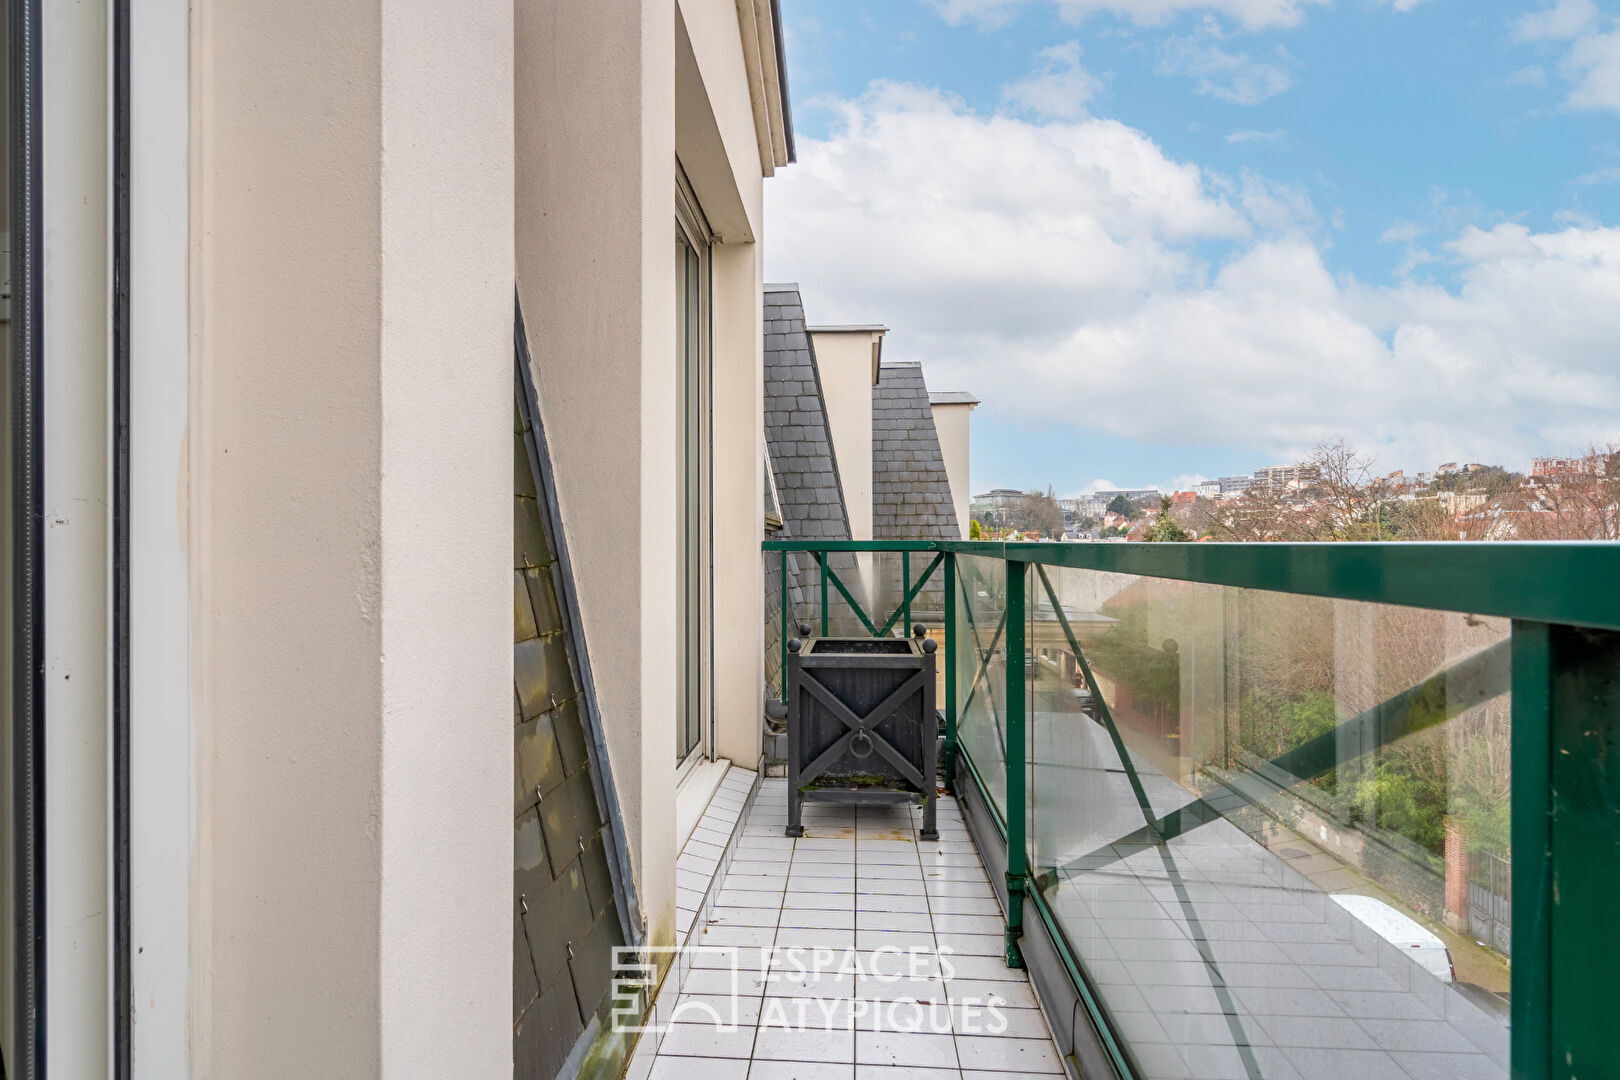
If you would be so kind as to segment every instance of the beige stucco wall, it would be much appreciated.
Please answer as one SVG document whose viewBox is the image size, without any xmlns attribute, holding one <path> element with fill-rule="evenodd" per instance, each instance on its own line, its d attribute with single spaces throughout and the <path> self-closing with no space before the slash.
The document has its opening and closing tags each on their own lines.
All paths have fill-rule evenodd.
<svg viewBox="0 0 1620 1080">
<path fill-rule="evenodd" d="M 200 313 L 194 362 L 202 371 L 192 437 L 206 439 L 190 488 L 198 510 L 197 652 L 208 664 L 199 710 L 198 971 L 194 1068 L 196 1076 L 502 1075 L 510 1070 L 510 567 L 511 9 L 497 3 L 463 11 L 450 23 L 426 0 L 371 0 L 345 5 L 208 0 L 194 10 L 194 309 Z"/>
<path fill-rule="evenodd" d="M 931 409 L 952 494 L 956 517 L 963 537 L 968 536 L 971 497 L 970 490 L 970 417 L 974 406 L 970 404 L 936 404 Z"/>
<path fill-rule="evenodd" d="M 539 399 L 616 788 L 650 940 L 669 943 L 674 933 L 674 800 L 677 482 L 674 243 L 674 9 L 670 0 L 633 0 L 600 6 L 550 0 L 516 6 L 516 267 Z"/>
<path fill-rule="evenodd" d="M 731 0 L 635 0 L 603 6 L 548 0 L 516 7 L 516 178 L 517 280 L 595 684 L 649 941 L 673 941 L 675 892 L 675 737 L 678 655 L 677 532 L 680 520 L 674 261 L 676 166 L 678 158 L 716 239 L 712 260 L 713 422 L 713 750 L 750 767 L 758 761 L 763 677 L 760 651 L 762 314 L 761 291 L 762 175 L 736 3 Z"/>
<path fill-rule="evenodd" d="M 871 540 L 873 527 L 872 430 L 873 346 L 882 335 L 874 331 L 815 331 L 811 335 L 853 540 Z"/>
</svg>

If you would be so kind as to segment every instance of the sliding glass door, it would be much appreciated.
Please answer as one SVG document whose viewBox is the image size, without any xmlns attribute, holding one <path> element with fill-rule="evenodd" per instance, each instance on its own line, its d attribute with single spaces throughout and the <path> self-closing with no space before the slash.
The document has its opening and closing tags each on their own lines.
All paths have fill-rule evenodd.
<svg viewBox="0 0 1620 1080">
<path fill-rule="evenodd" d="M 677 302 L 676 335 L 679 385 L 678 400 L 681 433 L 679 472 L 680 523 L 678 536 L 679 612 L 680 628 L 676 758 L 684 764 L 709 755 L 711 562 L 710 523 L 711 471 L 711 366 L 709 237 L 700 212 L 683 182 L 678 192 L 675 267 Z"/>
</svg>

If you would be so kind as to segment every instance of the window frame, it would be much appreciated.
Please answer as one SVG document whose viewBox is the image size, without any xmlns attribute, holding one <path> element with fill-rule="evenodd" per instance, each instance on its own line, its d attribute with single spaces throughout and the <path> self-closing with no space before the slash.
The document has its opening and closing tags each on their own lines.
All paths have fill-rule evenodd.
<svg viewBox="0 0 1620 1080">
<path fill-rule="evenodd" d="M 680 441 L 679 462 L 680 531 L 678 537 L 679 665 L 676 707 L 678 785 L 702 762 L 714 760 L 713 655 L 713 310 L 712 233 L 682 167 L 676 162 L 675 218 L 677 257 L 683 245 L 696 256 L 697 297 L 691 301 L 684 281 L 676 280 L 677 326 L 676 358 Z M 697 372 L 690 371 L 692 330 L 682 333 L 689 310 L 696 313 L 695 341 Z M 688 401 L 692 387 L 698 391 L 695 461 Z M 694 705 L 698 711 L 696 740 L 687 746 L 688 719 Z M 694 617 L 689 578 L 695 559 L 697 609 Z M 687 554 L 689 538 L 695 535 L 699 549 L 694 557 Z M 697 491 L 691 489 L 688 470 L 696 466 Z"/>
</svg>

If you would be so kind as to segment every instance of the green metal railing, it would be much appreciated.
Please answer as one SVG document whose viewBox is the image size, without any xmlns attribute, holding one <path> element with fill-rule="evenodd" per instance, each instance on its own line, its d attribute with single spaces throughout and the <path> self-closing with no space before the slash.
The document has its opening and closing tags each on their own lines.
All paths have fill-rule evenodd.
<svg viewBox="0 0 1620 1080">
<path fill-rule="evenodd" d="M 965 777 L 986 793 L 986 767 L 1003 769 L 1004 812 L 988 796 L 983 800 L 1007 844 L 1005 939 L 1007 964 L 1018 967 L 1026 903 L 1044 924 L 1117 1072 L 1135 1076 L 1129 1053 L 1045 896 L 1042 876 L 1031 877 L 1026 794 L 1026 616 L 1043 592 L 1070 647 L 1142 813 L 1141 827 L 1072 861 L 1086 870 L 1109 864 L 1124 852 L 1157 845 L 1173 882 L 1180 883 L 1165 846 L 1172 839 L 1333 767 L 1338 744 L 1384 746 L 1510 692 L 1512 861 L 1511 1074 L 1514 1078 L 1620 1077 L 1620 1051 L 1611 1006 L 1620 962 L 1620 657 L 1620 544 L 1079 544 L 947 541 L 767 541 L 764 550 L 781 553 L 783 670 L 790 617 L 787 563 L 792 552 L 814 556 L 819 575 L 821 630 L 827 633 L 829 588 L 835 588 L 869 634 L 883 636 L 910 625 L 913 601 L 936 570 L 944 577 L 946 783 Z M 1048 574 L 1049 567 L 1511 619 L 1511 638 L 1474 654 L 1261 765 L 1239 770 L 1220 787 L 1165 815 L 1155 813 L 1107 701 Z M 901 602 L 883 622 L 865 612 L 828 562 L 828 554 L 863 552 L 898 554 L 902 562 Z M 958 729 L 998 654 L 1005 657 L 1003 762 L 975 761 Z M 969 604 L 958 603 L 962 556 L 1001 561 L 1006 571 L 1004 610 L 985 650 Z M 957 643 L 966 628 L 980 646 L 972 679 L 959 680 Z M 913 581 L 912 555 L 933 556 Z"/>
</svg>

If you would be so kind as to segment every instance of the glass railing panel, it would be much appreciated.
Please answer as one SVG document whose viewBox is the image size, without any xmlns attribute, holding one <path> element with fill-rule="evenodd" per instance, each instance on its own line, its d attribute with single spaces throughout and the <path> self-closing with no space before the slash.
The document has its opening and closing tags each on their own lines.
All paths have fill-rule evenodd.
<svg viewBox="0 0 1620 1080">
<path fill-rule="evenodd" d="M 1006 564 L 998 559 L 974 556 L 957 557 L 956 665 L 959 745 L 976 770 L 987 797 L 1004 818 L 1006 811 L 1005 745 L 1006 649 Z"/>
<path fill-rule="evenodd" d="M 1464 615 L 1050 567 L 1029 572 L 1030 869 L 1141 1077 L 1507 1076 L 1509 722 L 1507 621 Z"/>
</svg>

